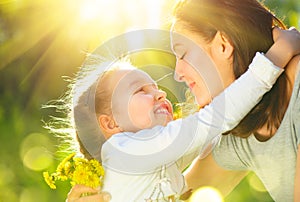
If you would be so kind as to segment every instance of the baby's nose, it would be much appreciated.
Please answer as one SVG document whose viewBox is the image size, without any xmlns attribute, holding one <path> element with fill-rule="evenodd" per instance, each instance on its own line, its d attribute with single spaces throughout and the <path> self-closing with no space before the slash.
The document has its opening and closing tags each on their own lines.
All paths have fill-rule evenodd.
<svg viewBox="0 0 300 202">
<path fill-rule="evenodd" d="M 166 99 L 166 92 L 159 90 L 158 89 L 155 95 L 155 100 L 162 101 Z"/>
</svg>

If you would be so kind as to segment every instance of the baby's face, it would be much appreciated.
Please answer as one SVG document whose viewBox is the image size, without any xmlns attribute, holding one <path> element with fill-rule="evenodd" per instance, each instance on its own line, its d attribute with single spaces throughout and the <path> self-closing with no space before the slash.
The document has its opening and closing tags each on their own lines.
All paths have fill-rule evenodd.
<svg viewBox="0 0 300 202">
<path fill-rule="evenodd" d="M 114 85 L 112 97 L 112 110 L 114 118 L 119 126 L 123 131 L 136 132 L 142 129 L 151 128 L 157 125 L 162 125 L 164 126 L 173 119 L 173 113 L 172 106 L 169 100 L 166 99 L 166 93 L 158 89 L 157 85 L 149 75 L 142 71 L 137 69 L 131 70 L 119 70 L 115 72 L 113 77 L 114 81 Z"/>
</svg>

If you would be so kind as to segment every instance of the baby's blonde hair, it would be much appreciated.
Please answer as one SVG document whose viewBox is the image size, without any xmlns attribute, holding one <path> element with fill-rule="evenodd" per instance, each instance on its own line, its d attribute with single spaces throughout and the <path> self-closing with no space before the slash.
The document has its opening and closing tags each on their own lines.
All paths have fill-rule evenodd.
<svg viewBox="0 0 300 202">
<path fill-rule="evenodd" d="M 88 159 L 96 159 L 101 162 L 101 149 L 103 144 L 106 140 L 101 131 L 99 126 L 97 117 L 101 114 L 111 114 L 111 101 L 112 93 L 106 84 L 113 74 L 120 69 L 132 69 L 134 68 L 128 59 L 123 59 L 115 61 L 103 62 L 103 59 L 96 55 L 89 55 L 87 62 L 83 66 L 77 74 L 74 79 L 70 79 L 69 89 L 62 98 L 53 103 L 47 105 L 48 108 L 55 107 L 57 111 L 66 115 L 65 117 L 52 117 L 52 120 L 46 124 L 46 128 L 49 130 L 62 140 L 60 147 L 64 153 L 74 152 L 74 151 Z"/>
<path fill-rule="evenodd" d="M 121 69 L 135 69 L 128 60 L 123 59 L 115 62 L 112 64 L 107 66 L 104 71 L 101 66 L 97 65 L 87 66 L 84 68 L 93 69 L 93 71 L 91 71 L 83 77 L 76 81 L 74 90 L 80 92 L 74 92 L 74 105 L 73 112 L 74 120 L 76 131 L 76 139 L 79 144 L 79 150 L 87 159 L 94 158 L 101 161 L 101 149 L 103 144 L 106 140 L 99 126 L 98 119 L 99 115 L 103 114 L 110 115 L 112 114 L 111 104 L 112 94 L 112 89 L 108 87 L 109 80 L 115 72 Z M 84 91 L 80 90 L 82 86 L 92 82 L 92 84 L 86 87 Z M 96 74 L 96 79 L 91 78 L 91 75 L 93 78 Z"/>
</svg>

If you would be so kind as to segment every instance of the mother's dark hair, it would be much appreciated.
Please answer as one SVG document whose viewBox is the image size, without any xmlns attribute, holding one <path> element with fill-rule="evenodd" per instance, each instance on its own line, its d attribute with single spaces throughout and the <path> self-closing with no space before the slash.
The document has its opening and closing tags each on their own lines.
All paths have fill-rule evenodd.
<svg viewBox="0 0 300 202">
<path fill-rule="evenodd" d="M 217 32 L 219 31 L 226 35 L 234 48 L 233 56 L 233 69 L 236 79 L 246 71 L 256 52 L 265 52 L 273 45 L 272 29 L 275 25 L 285 29 L 284 24 L 277 18 L 265 7 L 260 3 L 255 0 L 188 0 L 179 2 L 174 11 L 176 22 L 181 24 L 191 31 L 197 33 L 208 42 L 212 40 Z M 232 130 L 227 133 L 242 137 L 246 137 L 255 132 L 266 124 L 272 133 L 272 129 L 278 128 L 288 105 L 289 99 L 287 92 L 287 78 L 285 74 L 282 74 L 274 86 L 241 122 Z"/>
</svg>

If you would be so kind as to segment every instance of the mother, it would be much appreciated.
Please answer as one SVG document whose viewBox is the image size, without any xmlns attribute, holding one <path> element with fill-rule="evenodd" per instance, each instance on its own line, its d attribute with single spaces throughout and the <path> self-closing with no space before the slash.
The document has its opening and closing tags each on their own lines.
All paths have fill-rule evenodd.
<svg viewBox="0 0 300 202">
<path fill-rule="evenodd" d="M 246 175 L 247 171 L 254 171 L 261 180 L 274 200 L 286 202 L 300 200 L 300 103 L 300 87 L 299 64 L 300 56 L 296 56 L 290 62 L 286 71 L 277 81 L 272 90 L 265 95 L 259 104 L 231 131 L 223 135 L 220 141 L 211 154 L 204 159 L 197 160 L 185 175 L 189 186 L 194 189 L 206 185 L 215 186 L 225 195 Z M 272 44 L 272 28 L 275 24 L 284 28 L 282 23 L 265 8 L 255 0 L 188 0 L 178 4 L 175 10 L 175 18 L 174 31 L 183 35 L 193 40 L 209 54 L 216 65 L 225 88 L 246 71 L 256 51 L 266 52 Z M 197 98 L 198 103 L 203 106 L 209 103 L 211 98 L 207 88 L 197 84 L 200 75 L 195 75 L 186 61 L 193 62 L 193 48 L 186 46 L 182 41 L 174 39 L 173 45 L 178 53 L 179 59 L 176 66 L 176 72 L 179 80 L 188 83 L 197 82 L 193 90 Z M 236 173 L 228 170 L 243 170 L 243 172 Z"/>
</svg>

